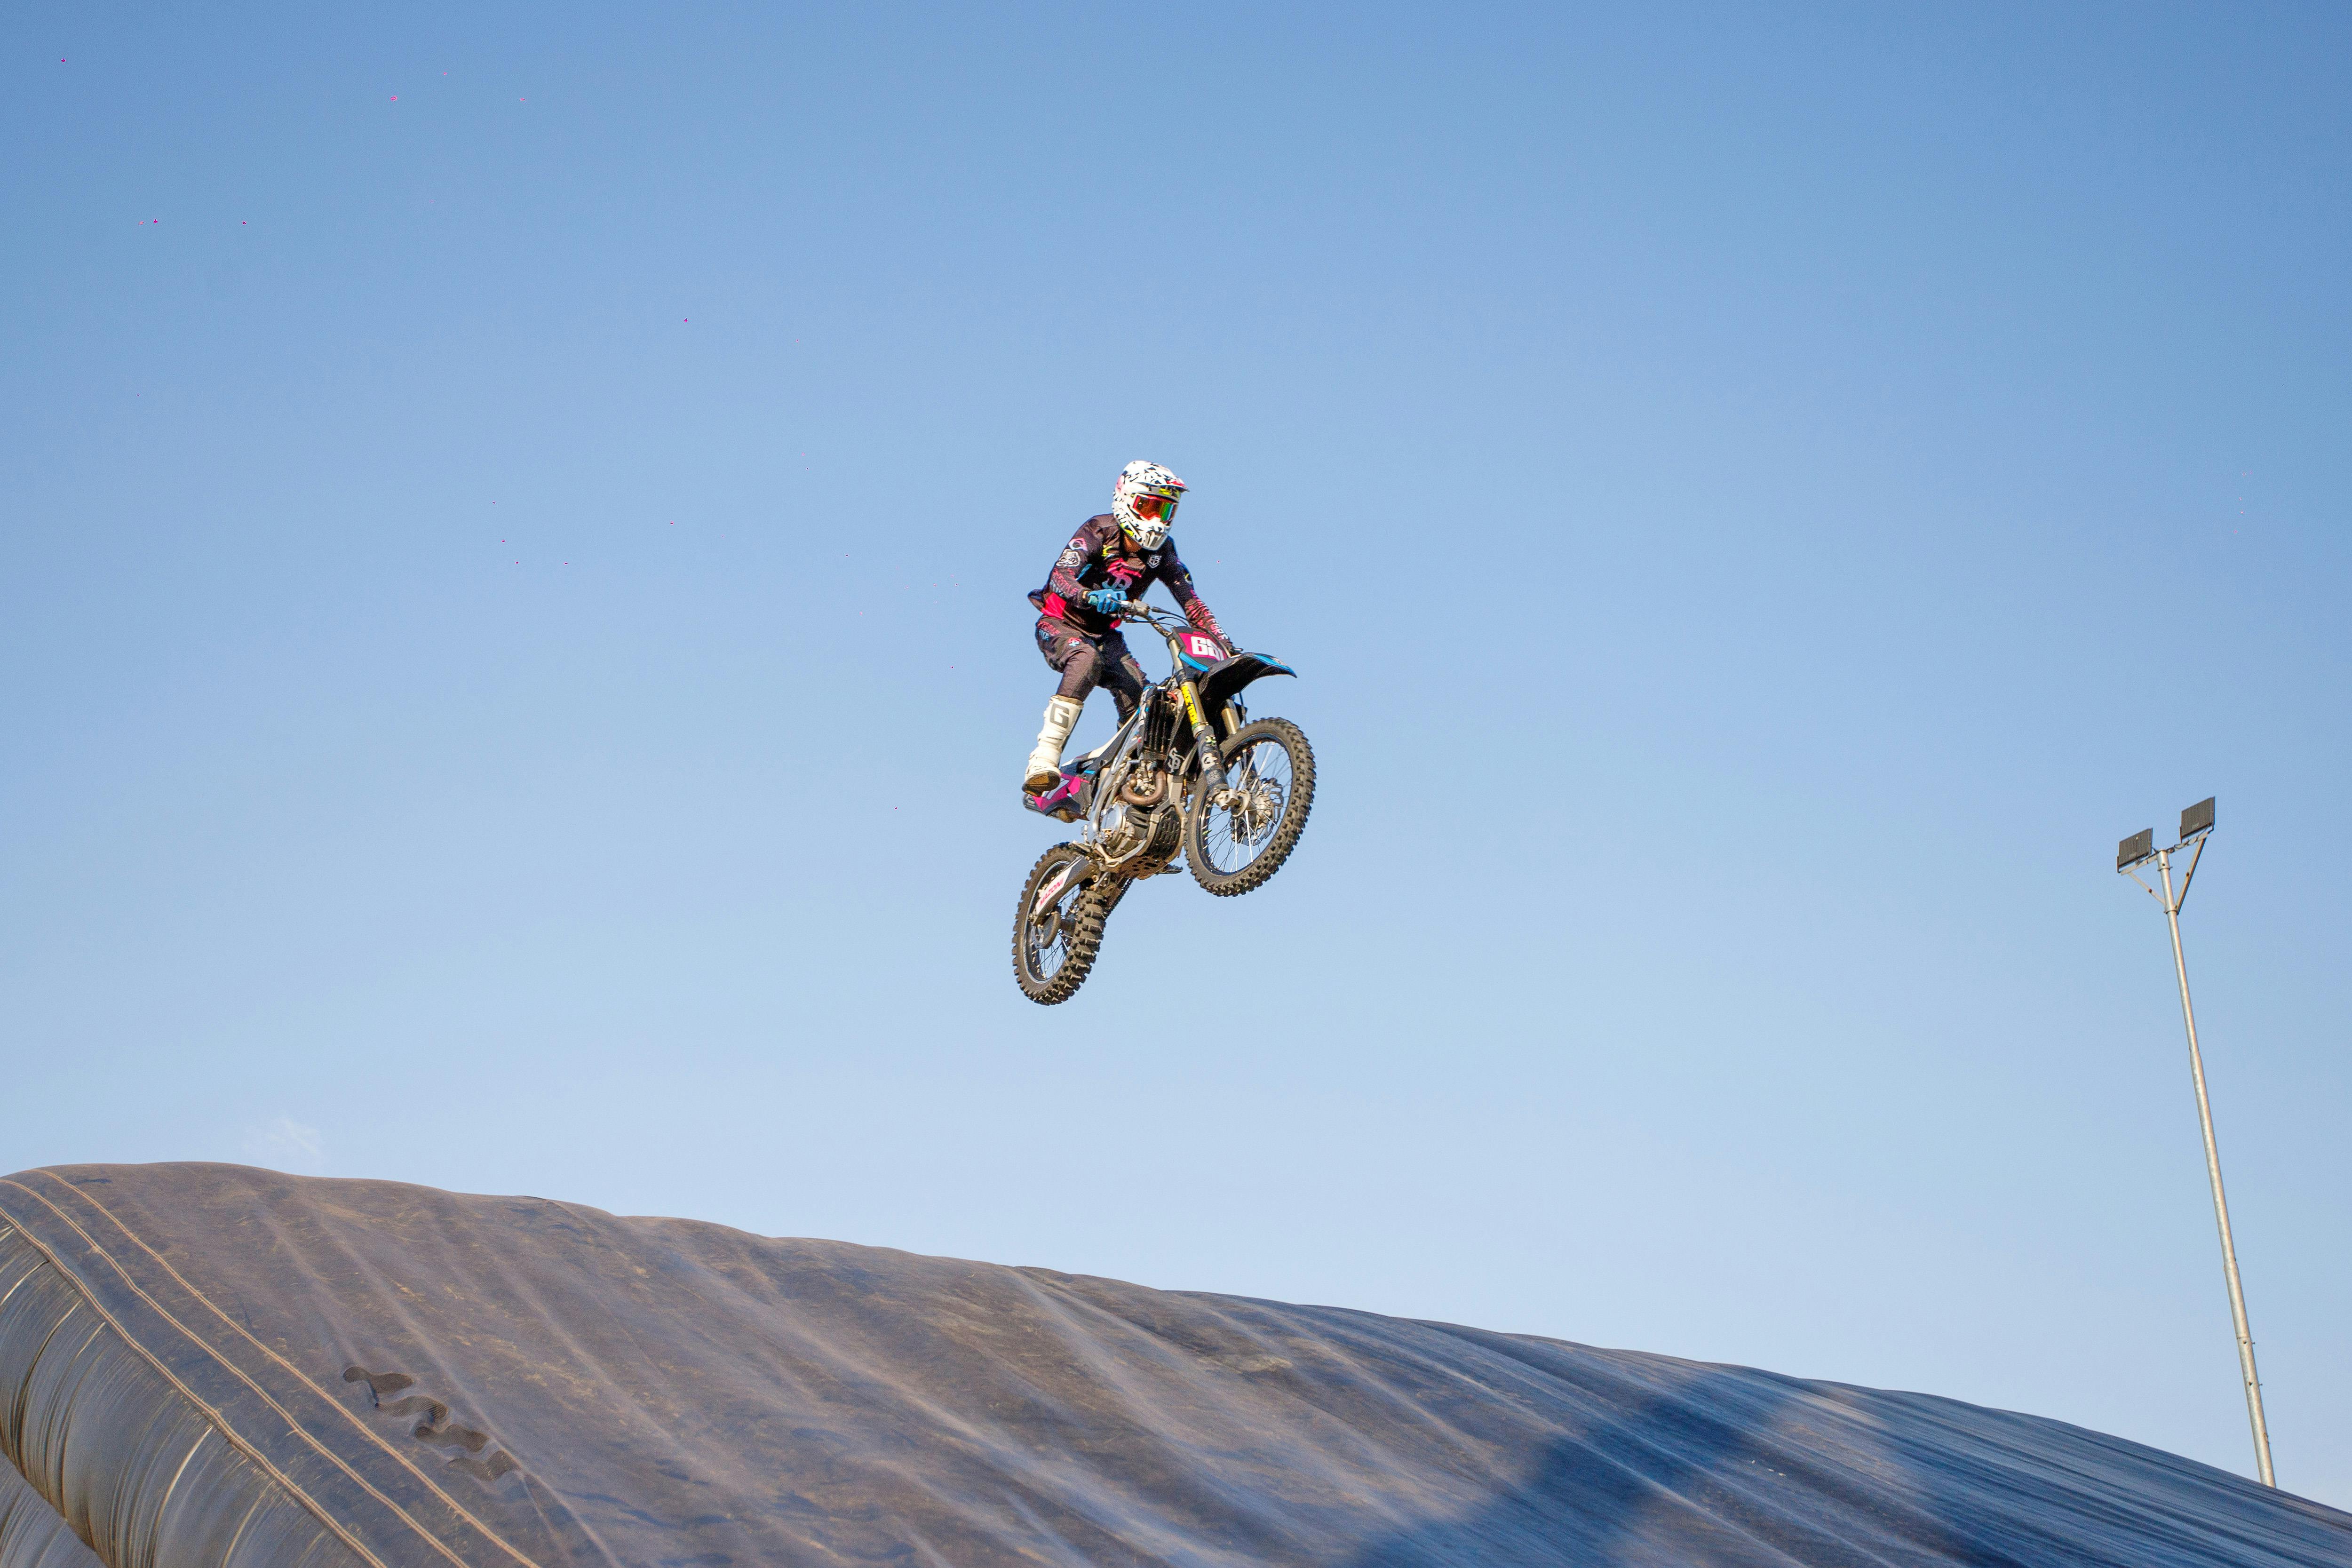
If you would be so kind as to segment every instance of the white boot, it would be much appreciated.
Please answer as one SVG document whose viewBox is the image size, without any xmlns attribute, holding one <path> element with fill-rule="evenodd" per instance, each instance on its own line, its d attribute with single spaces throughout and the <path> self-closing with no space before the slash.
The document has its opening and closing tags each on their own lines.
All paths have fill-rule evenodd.
<svg viewBox="0 0 2352 1568">
<path fill-rule="evenodd" d="M 1082 702 L 1056 695 L 1049 700 L 1045 710 L 1043 726 L 1026 767 L 1024 788 L 1033 795 L 1050 788 L 1060 777 L 1061 751 L 1082 711 Z"/>
</svg>

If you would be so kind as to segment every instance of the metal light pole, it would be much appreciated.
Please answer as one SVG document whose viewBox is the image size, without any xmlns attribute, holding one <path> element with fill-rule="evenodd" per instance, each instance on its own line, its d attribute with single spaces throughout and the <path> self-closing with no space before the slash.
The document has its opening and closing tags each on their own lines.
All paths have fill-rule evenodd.
<svg viewBox="0 0 2352 1568">
<path fill-rule="evenodd" d="M 2179 932 L 2179 917 L 2207 838 L 2214 826 L 2214 800 L 2210 797 L 2181 813 L 2179 841 L 2168 848 L 2154 848 L 2152 828 L 2120 842 L 2117 857 L 2117 872 L 2129 875 L 2163 906 L 2168 921 L 2195 1089 L 2245 1394 L 2262 1484 L 2276 1486 L 2252 1343 L 2230 1223 Z M 2171 856 L 2192 842 L 2197 846 L 2176 895 L 2170 874 Z M 2140 879 L 2136 868 L 2152 858 L 2158 863 L 2163 888 L 2161 893 Z"/>
</svg>

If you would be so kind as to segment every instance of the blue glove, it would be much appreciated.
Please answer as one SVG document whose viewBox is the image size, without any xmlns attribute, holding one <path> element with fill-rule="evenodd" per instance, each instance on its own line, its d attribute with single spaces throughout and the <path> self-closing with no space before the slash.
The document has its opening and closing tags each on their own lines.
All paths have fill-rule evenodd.
<svg viewBox="0 0 2352 1568">
<path fill-rule="evenodd" d="M 1124 591 L 1117 588 L 1104 588 L 1091 591 L 1085 595 L 1084 600 L 1088 608 L 1106 616 L 1115 616 L 1126 606 L 1127 596 Z"/>
</svg>

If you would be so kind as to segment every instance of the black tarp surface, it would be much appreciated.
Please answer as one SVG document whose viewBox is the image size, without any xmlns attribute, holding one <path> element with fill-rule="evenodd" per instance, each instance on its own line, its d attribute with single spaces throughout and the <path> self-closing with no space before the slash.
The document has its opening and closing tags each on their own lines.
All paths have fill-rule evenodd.
<svg viewBox="0 0 2352 1568">
<path fill-rule="evenodd" d="M 0 1568 L 100 1568 L 100 1562 L 74 1533 L 67 1523 L 11 1467 L 0 1466 Z"/>
<path fill-rule="evenodd" d="M 114 1568 L 229 1563 L 528 1564 L 2332 1564 L 2352 1568 L 2352 1517 L 2186 1459 L 2054 1422 L 1936 1399 L 1354 1311 L 1182 1292 L 823 1241 L 763 1238 L 690 1220 L 624 1218 L 562 1203 L 184 1164 L 58 1167 L 0 1180 L 0 1446 L 42 1499 Z"/>
</svg>

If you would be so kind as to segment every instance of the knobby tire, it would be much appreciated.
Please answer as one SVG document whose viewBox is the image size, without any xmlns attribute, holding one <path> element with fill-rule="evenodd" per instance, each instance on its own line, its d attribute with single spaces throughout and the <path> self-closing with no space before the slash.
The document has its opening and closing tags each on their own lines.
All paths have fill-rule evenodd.
<svg viewBox="0 0 2352 1568">
<path fill-rule="evenodd" d="M 1261 886 L 1280 868 L 1297 844 L 1312 806 L 1316 778 L 1313 753 L 1302 731 L 1286 720 L 1270 718 L 1252 721 L 1234 733 L 1221 748 L 1227 758 L 1235 757 L 1254 744 L 1271 739 L 1288 753 L 1293 773 L 1291 787 L 1269 845 L 1248 864 L 1229 874 L 1211 867 L 1202 840 L 1212 812 L 1205 784 L 1196 787 L 1184 813 L 1182 847 L 1187 865 L 1198 884 L 1215 896 L 1239 896 Z"/>
</svg>

